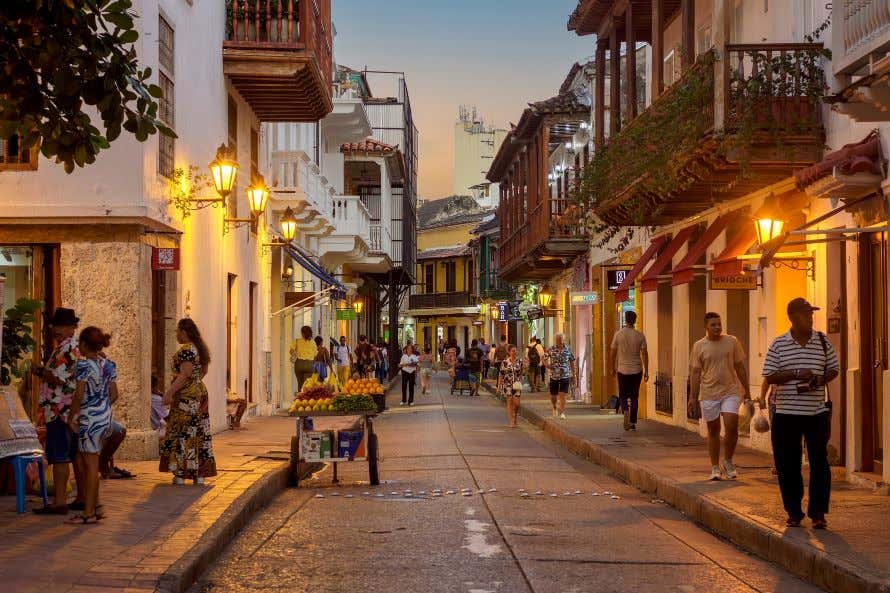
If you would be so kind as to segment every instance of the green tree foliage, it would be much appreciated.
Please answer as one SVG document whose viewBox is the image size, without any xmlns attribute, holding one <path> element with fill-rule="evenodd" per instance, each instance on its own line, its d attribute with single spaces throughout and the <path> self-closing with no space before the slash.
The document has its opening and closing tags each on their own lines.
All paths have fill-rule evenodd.
<svg viewBox="0 0 890 593">
<path fill-rule="evenodd" d="M 16 302 L 15 306 L 6 311 L 2 327 L 2 352 L 0 368 L 0 385 L 9 385 L 14 377 L 21 378 L 27 369 L 22 363 L 24 358 L 35 349 L 36 343 L 32 335 L 32 327 L 38 313 L 43 309 L 44 303 L 39 300 L 29 299 L 23 297 Z"/>
<path fill-rule="evenodd" d="M 157 120 L 157 99 L 162 97 L 161 88 L 149 82 L 151 68 L 139 69 L 134 43 L 138 37 L 131 0 L 3 0 L 0 16 L 0 138 L 21 137 L 24 146 L 38 146 L 43 155 L 63 164 L 67 173 L 94 162 L 97 154 L 126 129 L 142 142 L 157 131 L 172 136 L 176 135 Z M 92 120 L 91 115 L 101 117 L 101 130 Z"/>
</svg>

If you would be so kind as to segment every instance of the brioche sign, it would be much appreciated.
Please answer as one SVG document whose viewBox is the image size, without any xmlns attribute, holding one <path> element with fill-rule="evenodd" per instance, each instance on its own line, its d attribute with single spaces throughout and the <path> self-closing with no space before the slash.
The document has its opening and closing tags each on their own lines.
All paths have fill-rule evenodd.
<svg viewBox="0 0 890 593">
<path fill-rule="evenodd" d="M 709 276 L 709 290 L 757 290 L 757 277 L 752 274 L 716 274 L 710 271 Z"/>
</svg>

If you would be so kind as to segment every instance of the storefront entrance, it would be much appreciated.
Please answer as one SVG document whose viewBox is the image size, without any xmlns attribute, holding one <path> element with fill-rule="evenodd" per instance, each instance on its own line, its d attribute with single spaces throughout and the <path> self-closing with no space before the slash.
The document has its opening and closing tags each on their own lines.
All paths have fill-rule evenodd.
<svg viewBox="0 0 890 593">
<path fill-rule="evenodd" d="M 887 309 L 888 305 L 887 284 L 887 232 L 861 234 L 859 243 L 860 257 L 860 280 L 863 318 L 862 323 L 861 353 L 862 365 L 862 470 L 881 474 L 883 470 L 883 409 L 884 371 L 888 368 L 887 351 Z"/>
<path fill-rule="evenodd" d="M 53 346 L 52 339 L 45 321 L 61 303 L 60 249 L 58 245 L 0 245 L 0 274 L 5 275 L 5 309 L 12 308 L 18 299 L 26 298 L 44 301 L 43 316 L 38 315 L 34 325 L 32 334 L 37 343 L 32 360 L 33 364 L 39 364 L 51 353 Z M 26 409 L 32 419 L 37 419 L 37 385 L 32 383 L 28 374 L 25 378 L 24 392 L 30 397 L 26 404 Z"/>
</svg>

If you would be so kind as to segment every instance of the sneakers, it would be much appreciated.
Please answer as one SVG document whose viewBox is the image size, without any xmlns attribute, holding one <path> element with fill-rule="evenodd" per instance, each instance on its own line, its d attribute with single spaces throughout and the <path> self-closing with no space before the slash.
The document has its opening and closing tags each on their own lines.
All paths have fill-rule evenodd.
<svg viewBox="0 0 890 593">
<path fill-rule="evenodd" d="M 564 412 L 562 413 L 560 413 L 559 416 L 560 419 L 566 419 L 566 416 Z"/>
<path fill-rule="evenodd" d="M 172 483 L 175 485 L 181 485 L 185 484 L 185 480 L 182 477 L 178 476 L 174 476 L 173 479 Z"/>
<path fill-rule="evenodd" d="M 709 480 L 714 481 L 718 481 L 722 479 L 722 475 L 721 470 L 719 466 L 715 465 L 716 466 L 712 466 L 712 470 L 710 475 Z"/>
<path fill-rule="evenodd" d="M 194 480 L 194 484 L 197 485 L 204 485 L 205 483 L 205 478 L 202 476 L 197 476 Z"/>
<path fill-rule="evenodd" d="M 630 426 L 629 430 L 634 431 L 636 431 L 636 424 L 630 424 Z"/>
<path fill-rule="evenodd" d="M 727 477 L 732 480 L 736 479 L 738 476 L 737 470 L 731 460 L 724 459 L 723 464 L 723 469 Z"/>
<path fill-rule="evenodd" d="M 401 406 L 405 406 L 406 404 L 407 403 L 403 401 L 398 404 Z"/>
<path fill-rule="evenodd" d="M 556 409 L 554 407 L 551 412 L 551 418 L 557 418 L 558 414 Z"/>
</svg>

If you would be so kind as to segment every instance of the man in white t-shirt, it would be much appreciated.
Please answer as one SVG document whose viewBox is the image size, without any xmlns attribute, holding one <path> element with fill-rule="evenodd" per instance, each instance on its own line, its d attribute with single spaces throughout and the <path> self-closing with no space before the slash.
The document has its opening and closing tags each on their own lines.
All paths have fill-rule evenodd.
<svg viewBox="0 0 890 593">
<path fill-rule="evenodd" d="M 738 438 L 738 413 L 742 399 L 750 399 L 744 350 L 736 337 L 722 334 L 722 321 L 719 314 L 709 311 L 705 316 L 706 336 L 695 343 L 690 356 L 690 396 L 688 406 L 690 412 L 694 405 L 700 404 L 703 418 L 707 424 L 708 434 L 707 443 L 712 469 L 709 480 L 720 480 L 723 474 L 730 479 L 737 478 L 737 471 L 732 461 Z M 724 456 L 722 471 L 719 462 L 720 448 L 721 416 L 725 430 L 724 441 Z"/>
<path fill-rule="evenodd" d="M 335 349 L 334 355 L 335 357 L 337 377 L 342 387 L 349 379 L 352 362 L 352 353 L 351 348 L 347 345 L 347 340 L 345 336 L 341 336 L 339 344 Z"/>
<path fill-rule="evenodd" d="M 634 327 L 637 319 L 637 314 L 633 311 L 625 311 L 625 326 L 614 335 L 611 346 L 611 369 L 613 374 L 617 375 L 619 394 L 619 403 L 624 416 L 624 430 L 636 430 L 638 411 L 639 390 L 641 381 L 648 381 L 648 370 L 649 362 L 645 336 Z"/>
</svg>

